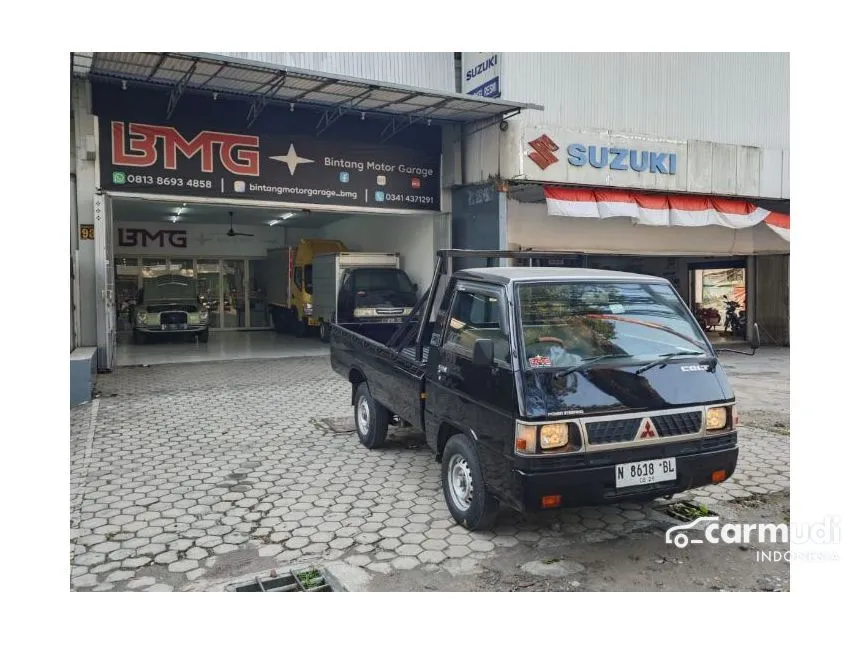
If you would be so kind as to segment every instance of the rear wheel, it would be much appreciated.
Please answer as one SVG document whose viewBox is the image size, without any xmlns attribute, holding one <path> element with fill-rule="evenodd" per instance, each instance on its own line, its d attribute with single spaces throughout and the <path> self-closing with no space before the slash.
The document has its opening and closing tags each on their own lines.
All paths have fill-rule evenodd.
<svg viewBox="0 0 860 645">
<path fill-rule="evenodd" d="M 449 511 L 456 522 L 470 530 L 489 530 L 495 522 L 500 506 L 499 501 L 486 490 L 485 483 L 474 444 L 465 435 L 457 434 L 450 438 L 444 447 L 441 470 L 443 491 Z"/>
<path fill-rule="evenodd" d="M 324 321 L 321 320 L 319 330 L 320 338 L 323 343 L 330 343 L 330 325 Z"/>
<path fill-rule="evenodd" d="M 356 430 L 361 443 L 367 447 L 372 449 L 380 447 L 386 439 L 388 427 L 388 411 L 374 400 L 370 394 L 367 384 L 363 382 L 357 388 L 354 410 Z"/>
</svg>

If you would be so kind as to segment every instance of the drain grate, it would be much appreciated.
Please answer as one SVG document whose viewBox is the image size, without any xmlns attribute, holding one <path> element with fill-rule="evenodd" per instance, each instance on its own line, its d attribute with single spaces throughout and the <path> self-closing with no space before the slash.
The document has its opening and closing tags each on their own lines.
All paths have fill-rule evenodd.
<svg viewBox="0 0 860 645">
<path fill-rule="evenodd" d="M 251 580 L 245 580 L 241 582 L 228 585 L 227 591 L 242 592 L 325 592 L 342 591 L 339 585 L 332 585 L 326 572 L 320 568 L 313 567 L 297 571 L 291 570 L 284 572 L 272 571 L 267 575 L 257 575 Z"/>
</svg>

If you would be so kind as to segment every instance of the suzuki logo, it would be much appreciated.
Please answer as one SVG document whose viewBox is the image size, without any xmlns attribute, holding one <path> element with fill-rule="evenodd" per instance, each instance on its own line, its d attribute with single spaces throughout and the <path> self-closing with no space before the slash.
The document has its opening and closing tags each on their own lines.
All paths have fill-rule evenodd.
<svg viewBox="0 0 860 645">
<path fill-rule="evenodd" d="M 544 170 L 559 160 L 554 154 L 559 148 L 554 141 L 544 134 L 540 137 L 529 142 L 529 146 L 535 151 L 528 154 L 528 157 L 538 166 Z"/>
<path fill-rule="evenodd" d="M 639 433 L 638 439 L 648 439 L 657 438 L 657 434 L 650 419 L 645 419 L 644 423 Z"/>
</svg>

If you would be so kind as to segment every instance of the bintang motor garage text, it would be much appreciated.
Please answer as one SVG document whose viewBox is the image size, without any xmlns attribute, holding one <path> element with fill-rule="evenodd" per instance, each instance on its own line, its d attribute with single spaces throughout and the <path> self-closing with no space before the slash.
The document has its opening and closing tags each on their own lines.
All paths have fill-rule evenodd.
<svg viewBox="0 0 860 645">
<path fill-rule="evenodd" d="M 417 167 L 408 166 L 404 164 L 394 165 L 370 160 L 366 161 L 355 161 L 329 157 L 324 157 L 324 165 L 328 167 L 356 170 L 360 172 L 367 170 L 377 172 L 398 172 L 407 175 L 419 176 L 423 178 L 432 177 L 435 171 L 431 168 Z"/>
</svg>

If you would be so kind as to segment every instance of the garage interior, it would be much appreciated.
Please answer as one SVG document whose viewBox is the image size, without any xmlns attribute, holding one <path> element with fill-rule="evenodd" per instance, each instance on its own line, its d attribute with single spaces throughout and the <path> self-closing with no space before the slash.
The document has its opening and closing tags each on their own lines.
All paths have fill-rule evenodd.
<svg viewBox="0 0 860 645">
<path fill-rule="evenodd" d="M 433 248 L 429 241 L 434 239 L 436 220 L 444 216 L 437 214 L 373 214 L 288 208 L 280 208 L 113 197 L 112 208 L 115 233 L 113 254 L 115 271 L 117 366 L 238 359 L 325 356 L 329 350 L 317 337 L 298 338 L 273 332 L 266 296 L 266 251 L 295 245 L 303 238 L 338 239 L 355 252 L 400 252 L 404 269 L 423 291 L 432 278 Z M 193 278 L 197 284 L 199 297 L 210 303 L 210 336 L 207 344 L 190 337 L 157 339 L 141 344 L 133 343 L 131 317 L 137 295 L 147 282 L 168 274 Z M 231 228 L 237 235 L 227 235 Z"/>
</svg>

